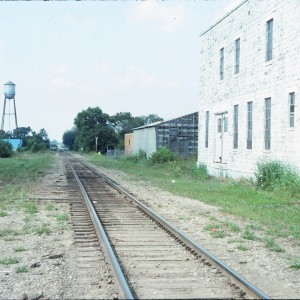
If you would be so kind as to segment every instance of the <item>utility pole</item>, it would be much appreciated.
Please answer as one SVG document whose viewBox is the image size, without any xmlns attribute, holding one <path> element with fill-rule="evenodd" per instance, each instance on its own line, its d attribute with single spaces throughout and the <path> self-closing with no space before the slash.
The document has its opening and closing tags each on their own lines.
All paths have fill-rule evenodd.
<svg viewBox="0 0 300 300">
<path fill-rule="evenodd" d="M 98 137 L 95 137 L 96 143 L 96 153 L 97 153 L 98 139 Z"/>
</svg>

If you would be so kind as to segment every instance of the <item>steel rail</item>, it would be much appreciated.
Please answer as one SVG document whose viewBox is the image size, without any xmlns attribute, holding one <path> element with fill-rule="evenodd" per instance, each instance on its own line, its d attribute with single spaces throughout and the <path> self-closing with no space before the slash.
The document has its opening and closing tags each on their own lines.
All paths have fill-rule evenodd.
<svg viewBox="0 0 300 300">
<path fill-rule="evenodd" d="M 74 158 L 86 167 L 91 170 L 94 174 L 103 178 L 108 184 L 133 201 L 141 209 L 147 214 L 151 216 L 155 220 L 163 226 L 172 234 L 184 242 L 187 246 L 193 250 L 198 254 L 205 257 L 205 259 L 215 266 L 219 267 L 235 283 L 242 286 L 248 297 L 252 299 L 254 298 L 263 299 L 272 299 L 237 272 L 232 269 L 219 259 L 202 246 L 197 243 L 166 220 L 160 216 L 154 211 L 150 208 L 145 205 L 136 198 L 131 195 L 117 184 L 105 175 L 97 170 L 93 167 L 87 164 L 78 158 Z"/>
<path fill-rule="evenodd" d="M 114 279 L 116 280 L 120 295 L 120 299 L 135 299 L 129 287 L 119 263 L 113 250 L 103 227 L 98 217 L 94 207 L 88 195 L 77 174 L 73 167 L 68 159 L 66 159 L 73 174 L 80 189 L 85 201 L 87 207 L 90 213 L 91 218 L 93 223 L 99 239 L 104 249 L 105 254 L 110 263 L 112 267 L 112 271 Z"/>
</svg>

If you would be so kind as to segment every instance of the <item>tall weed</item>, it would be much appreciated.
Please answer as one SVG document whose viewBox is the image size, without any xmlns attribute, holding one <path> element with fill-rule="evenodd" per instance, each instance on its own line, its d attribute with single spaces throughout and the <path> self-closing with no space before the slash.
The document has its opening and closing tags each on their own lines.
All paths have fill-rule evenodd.
<svg viewBox="0 0 300 300">
<path fill-rule="evenodd" d="M 300 174 L 298 170 L 292 166 L 286 163 L 276 160 L 271 161 L 265 161 L 257 163 L 257 172 L 255 173 L 256 183 L 257 186 L 265 190 L 276 191 L 285 191 L 292 195 L 292 196 L 296 195 L 300 195 Z"/>
</svg>

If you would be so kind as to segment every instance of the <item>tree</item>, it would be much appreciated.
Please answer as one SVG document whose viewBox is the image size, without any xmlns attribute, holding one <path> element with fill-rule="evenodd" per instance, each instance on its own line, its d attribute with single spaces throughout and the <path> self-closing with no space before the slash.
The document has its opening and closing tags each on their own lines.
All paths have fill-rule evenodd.
<svg viewBox="0 0 300 300">
<path fill-rule="evenodd" d="M 142 116 L 143 122 L 144 120 L 144 125 L 149 124 L 160 121 L 164 121 L 162 120 L 164 119 L 155 114 L 150 114 L 147 116 Z"/>
<path fill-rule="evenodd" d="M 132 129 L 141 126 L 152 123 L 154 122 L 164 120 L 157 115 L 151 114 L 147 116 L 143 116 L 133 117 L 130 112 L 120 112 L 111 117 L 111 125 L 117 134 L 118 140 L 118 147 L 123 148 L 124 148 L 124 134 L 132 132 Z"/>
<path fill-rule="evenodd" d="M 11 157 L 13 154 L 13 149 L 12 145 L 8 142 L 6 141 L 0 140 L 0 157 L 3 158 Z"/>
<path fill-rule="evenodd" d="M 13 137 L 22 139 L 23 141 L 23 145 L 21 146 L 26 146 L 27 144 L 26 145 L 26 140 L 29 135 L 32 131 L 30 127 L 18 127 L 18 128 L 13 130 Z"/>
<path fill-rule="evenodd" d="M 76 135 L 74 144 L 74 148 L 78 150 L 82 148 L 86 151 L 90 151 L 95 149 L 96 145 L 96 136 L 98 139 L 97 143 L 98 147 L 97 151 L 105 152 L 108 147 L 114 147 L 117 142 L 116 134 L 110 125 L 110 118 L 108 114 L 102 112 L 102 111 L 99 107 L 91 108 L 89 108 L 78 113 L 74 121 L 74 125 L 76 126 Z"/>
<path fill-rule="evenodd" d="M 69 148 L 69 150 L 73 150 L 74 149 L 74 145 L 76 136 L 76 128 L 74 127 L 70 130 L 66 130 L 63 135 L 63 144 Z"/>
</svg>

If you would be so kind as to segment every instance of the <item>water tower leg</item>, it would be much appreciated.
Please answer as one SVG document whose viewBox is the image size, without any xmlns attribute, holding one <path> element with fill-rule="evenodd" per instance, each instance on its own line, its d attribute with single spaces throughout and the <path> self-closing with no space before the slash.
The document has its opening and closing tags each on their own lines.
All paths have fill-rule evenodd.
<svg viewBox="0 0 300 300">
<path fill-rule="evenodd" d="M 4 103 L 3 112 L 2 117 L 1 130 L 3 130 L 4 126 L 5 111 L 6 105 L 6 98 L 5 96 Z"/>
<path fill-rule="evenodd" d="M 14 102 L 14 108 L 15 118 L 16 132 L 16 136 L 18 134 L 18 130 L 17 117 L 16 107 L 15 102 L 15 98 L 13 98 Z"/>
</svg>

